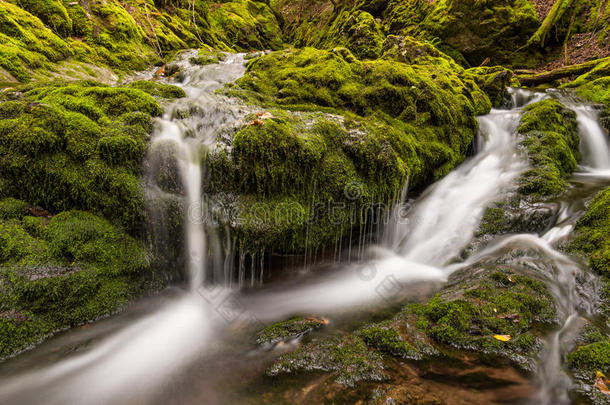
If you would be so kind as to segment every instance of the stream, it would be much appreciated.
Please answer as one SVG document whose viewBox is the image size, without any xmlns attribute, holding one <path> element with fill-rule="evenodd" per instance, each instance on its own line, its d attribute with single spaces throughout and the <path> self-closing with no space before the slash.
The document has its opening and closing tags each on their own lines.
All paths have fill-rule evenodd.
<svg viewBox="0 0 610 405">
<path fill-rule="evenodd" d="M 479 118 L 480 128 L 474 155 L 418 196 L 406 215 L 392 215 L 381 242 L 367 247 L 361 260 L 351 262 L 316 263 L 307 271 L 294 271 L 289 279 L 270 282 L 251 290 L 243 286 L 256 284 L 245 280 L 245 276 L 232 277 L 234 253 L 229 243 L 219 242 L 217 233 L 192 215 L 203 207 L 202 180 L 206 174 L 200 159 L 219 137 L 240 124 L 251 109 L 214 92 L 245 73 L 244 55 L 229 55 L 222 63 L 196 67 L 188 63 L 188 53 L 180 63 L 187 73 L 181 84 L 188 96 L 166 106 L 166 115 L 158 121 L 151 147 L 151 167 L 155 168 L 155 151 L 170 147 L 177 158 L 184 193 L 188 288 L 175 287 L 134 304 L 121 314 L 58 334 L 32 350 L 0 364 L 0 404 L 191 404 L 256 403 L 256 393 L 249 398 L 234 393 L 261 375 L 269 361 L 291 345 L 272 351 L 258 349 L 252 342 L 253 330 L 295 314 L 318 314 L 331 322 L 325 333 L 348 329 L 371 321 L 376 315 L 407 300 L 421 301 L 431 296 L 458 270 L 503 251 L 523 247 L 536 250 L 550 263 L 544 276 L 556 301 L 562 327 L 548 336 L 533 385 L 537 388 L 531 404 L 569 404 L 571 382 L 563 367 L 564 354 L 570 349 L 570 341 L 585 318 L 594 317 L 597 287 L 595 278 L 585 266 L 556 249 L 569 235 L 589 199 L 610 182 L 610 149 L 596 110 L 556 92 L 538 93 L 510 89 L 510 105 Z M 487 206 L 514 191 L 517 178 L 528 168 L 527 159 L 519 149 L 516 131 L 523 106 L 547 97 L 557 97 L 577 113 L 583 159 L 578 171 L 569 179 L 571 189 L 556 203 L 557 211 L 552 226 L 540 235 L 522 234 L 498 237 L 464 261 L 454 261 L 471 241 Z M 147 176 L 148 196 L 162 197 L 164 193 L 154 181 L 154 176 Z M 190 116 L 183 118 L 176 111 L 191 110 Z M 409 192 L 405 189 L 403 205 L 407 202 Z"/>
</svg>

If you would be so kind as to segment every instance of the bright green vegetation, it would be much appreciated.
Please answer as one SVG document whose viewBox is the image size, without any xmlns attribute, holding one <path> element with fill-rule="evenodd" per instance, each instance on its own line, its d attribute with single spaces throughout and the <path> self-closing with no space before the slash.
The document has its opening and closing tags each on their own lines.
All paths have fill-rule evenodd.
<svg viewBox="0 0 610 405">
<path fill-rule="evenodd" d="M 472 362 L 472 354 L 476 354 L 482 363 L 495 365 L 510 364 L 529 372 L 535 369 L 537 355 L 543 346 L 539 337 L 558 324 L 555 304 L 544 282 L 521 275 L 507 266 L 493 266 L 489 268 L 474 267 L 464 270 L 459 282 L 453 282 L 426 303 L 407 305 L 392 319 L 364 327 L 353 334 L 315 339 L 293 352 L 280 357 L 266 372 L 272 376 L 304 372 L 328 372 L 337 380 L 349 386 L 358 380 L 380 381 L 383 377 L 383 370 L 392 370 L 395 366 L 394 359 L 420 361 L 420 366 L 425 369 L 427 364 L 439 360 L 445 362 L 458 362 L 465 356 Z M 356 374 L 346 384 L 347 370 L 357 370 Z M 493 335 L 510 335 L 506 342 L 495 339 Z M 373 373 L 372 365 L 377 368 L 377 373 Z"/>
<path fill-rule="evenodd" d="M 0 296 L 0 358 L 9 355 L 39 341 L 47 334 L 66 327 L 75 326 L 115 311 L 127 303 L 130 298 L 140 295 L 152 287 L 145 277 L 150 277 L 152 262 L 141 244 L 103 218 L 81 211 L 65 211 L 49 219 L 24 215 L 28 204 L 12 199 L 0 200 L 2 216 L 0 220 L 0 285 L 2 289 Z"/>
<path fill-rule="evenodd" d="M 179 87 L 171 85 L 156 82 L 152 81 L 142 80 L 138 80 L 140 81 L 131 82 L 128 87 L 137 89 L 149 94 L 154 97 L 170 99 L 175 98 L 181 98 L 186 96 L 184 90 Z"/>
<path fill-rule="evenodd" d="M 383 372 L 384 368 L 381 355 L 371 349 L 358 336 L 344 336 L 327 339 L 322 341 L 309 343 L 303 346 L 296 351 L 282 356 L 267 370 L 267 374 L 271 376 L 305 371 L 310 372 L 332 372 L 337 383 L 350 387 L 361 381 L 382 381 L 387 378 Z"/>
<path fill-rule="evenodd" d="M 605 374 L 610 373 L 610 340 L 605 340 L 580 347 L 568 356 L 568 360 L 570 368 L 577 369 L 580 373 L 587 372 L 590 380 L 595 376 L 595 372 L 599 371 Z"/>
<path fill-rule="evenodd" d="M 283 46 L 282 35 L 279 25 L 273 12 L 265 2 L 259 2 L 248 0 L 221 2 L 210 13 L 210 17 L 212 32 L 216 33 L 222 42 L 232 48 L 241 51 L 259 50 L 269 48 L 275 50 L 279 49 Z"/>
<path fill-rule="evenodd" d="M 321 10 L 315 7 L 309 12 L 290 6 L 288 1 L 276 1 L 275 9 L 282 11 L 286 26 L 287 39 L 298 46 L 313 46 L 326 49 L 338 46 L 345 46 L 361 59 L 373 59 L 379 57 L 385 45 L 386 35 L 411 36 L 435 45 L 464 66 L 478 66 L 489 57 L 494 64 L 501 63 L 512 66 L 532 66 L 539 59 L 537 53 L 523 49 L 527 40 L 536 30 L 538 22 L 535 6 L 528 0 L 489 0 L 484 2 L 475 0 L 441 0 L 433 2 L 426 0 L 391 0 L 370 2 L 337 2 L 342 5 L 335 9 L 331 7 Z"/>
<path fill-rule="evenodd" d="M 465 157 L 477 128 L 476 114 L 487 113 L 492 105 L 470 76 L 446 56 L 432 51 L 421 59 L 423 65 L 409 65 L 396 60 L 408 58 L 407 49 L 417 49 L 422 45 L 413 40 L 402 52 L 392 52 L 387 58 L 362 63 L 345 48 L 327 51 L 310 48 L 277 52 L 262 56 L 250 62 L 247 74 L 226 91 L 252 103 L 264 105 L 273 116 L 262 124 L 248 126 L 236 132 L 231 149 L 221 146 L 209 156 L 211 192 L 239 193 L 239 219 L 232 218 L 225 222 L 238 224 L 235 232 L 245 250 L 288 253 L 323 246 L 364 223 L 370 214 L 365 207 L 380 203 L 393 203 L 407 180 L 412 187 L 421 186 L 446 174 Z M 349 188 L 355 188 L 355 195 L 350 195 Z"/>
<path fill-rule="evenodd" d="M 198 50 L 198 54 L 190 59 L 190 63 L 197 65 L 207 65 L 217 63 L 225 59 L 225 54 L 222 52 L 208 47 L 204 47 Z"/>
<path fill-rule="evenodd" d="M 463 293 L 461 297 L 445 298 L 451 295 L 446 292 L 433 298 L 425 304 L 414 304 L 408 309 L 419 317 L 417 325 L 436 341 L 453 347 L 490 353 L 511 358 L 510 352 L 531 355 L 536 345 L 536 331 L 545 329 L 556 324 L 556 310 L 553 300 L 549 295 L 546 285 L 542 282 L 506 271 L 497 271 L 482 281 L 472 286 L 459 287 Z M 495 339 L 492 335 L 509 335 L 512 339 L 506 343 Z"/>
<path fill-rule="evenodd" d="M 326 320 L 322 318 L 308 317 L 295 317 L 285 321 L 279 322 L 266 327 L 257 334 L 257 343 L 262 344 L 272 344 L 301 337 L 306 334 L 316 329 L 318 329 L 326 325 Z"/>
<path fill-rule="evenodd" d="M 584 252 L 588 257 L 591 268 L 607 277 L 610 277 L 610 236 L 610 188 L 607 188 L 598 194 L 591 203 L 586 213 L 579 221 L 576 228 L 576 237 L 572 242 L 570 247 L 572 250 Z"/>
<path fill-rule="evenodd" d="M 144 195 L 139 181 L 141 164 L 152 129 L 152 118 L 162 113 L 159 104 L 149 93 L 159 97 L 179 97 L 185 95 L 180 88 L 150 82 L 135 82 L 129 87 L 111 87 L 95 82 L 57 82 L 27 85 L 1 94 L 0 111 L 0 276 L 0 357 L 4 357 L 35 343 L 51 332 L 93 320 L 119 309 L 131 299 L 155 287 L 145 279 L 152 277 L 153 260 L 140 242 L 127 235 L 143 235 Z M 31 204 L 49 210 L 51 214 L 39 208 L 29 210 Z"/>
<path fill-rule="evenodd" d="M 569 110 L 556 100 L 548 99 L 531 105 L 525 108 L 518 130 L 522 137 L 521 145 L 525 147 L 531 164 L 533 168 L 527 171 L 521 178 L 520 191 L 524 195 L 549 196 L 561 193 L 567 185 L 565 178 L 574 171 L 580 158 L 579 149 L 579 140 L 575 113 Z"/>
<path fill-rule="evenodd" d="M 32 0 L 12 1 L 0 0 L 0 78 L 21 81 L 51 77 L 55 75 L 85 78 L 102 77 L 102 73 L 97 73 L 82 66 L 107 66 L 120 73 L 146 68 L 154 63 L 165 60 L 179 50 L 207 45 L 226 50 L 277 48 L 282 46 L 282 34 L 275 16 L 264 2 L 236 0 L 215 5 L 212 13 L 208 1 L 143 1 L 89 0 L 84 8 L 79 2 L 64 2 L 57 0 Z M 66 61 L 67 65 L 58 62 Z"/>
<path fill-rule="evenodd" d="M 155 99 L 148 94 L 135 88 L 110 87 L 94 82 L 79 82 L 73 83 L 56 82 L 46 84 L 32 85 L 4 94 L 5 101 L 0 104 L 0 196 L 13 196 L 55 212 L 76 208 L 98 213 L 119 223 L 135 233 L 142 225 L 143 195 L 139 182 L 140 166 L 152 129 L 152 117 L 161 114 L 161 108 Z M 168 97 L 184 94 L 180 89 L 146 82 L 136 82 L 134 86 Z"/>
<path fill-rule="evenodd" d="M 510 86 L 513 72 L 500 66 L 496 66 L 494 67 L 482 67 L 467 69 L 467 74 L 471 75 L 476 84 L 487 94 L 491 102 L 494 107 L 500 107 L 504 101 L 504 99 L 506 92 L 506 88 Z"/>
</svg>

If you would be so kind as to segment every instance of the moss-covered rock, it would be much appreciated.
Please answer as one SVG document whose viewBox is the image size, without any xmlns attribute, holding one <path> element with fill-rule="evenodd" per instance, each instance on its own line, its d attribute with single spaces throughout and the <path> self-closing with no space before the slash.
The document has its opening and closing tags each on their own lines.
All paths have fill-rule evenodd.
<svg viewBox="0 0 610 405">
<path fill-rule="evenodd" d="M 138 89 L 151 95 L 155 97 L 170 99 L 173 98 L 181 98 L 186 96 L 184 90 L 179 87 L 162 83 L 146 80 L 139 80 L 129 84 L 129 87 L 133 88 Z"/>
<path fill-rule="evenodd" d="M 66 83 L 57 82 L 52 84 L 32 85 L 4 94 L 5 101 L 0 102 L 0 115 L 2 119 L 0 126 L 0 175 L 2 179 L 0 195 L 17 197 L 55 212 L 75 208 L 97 212 L 125 226 L 131 231 L 137 231 L 141 227 L 143 212 L 143 193 L 139 183 L 140 167 L 152 128 L 152 117 L 161 114 L 161 108 L 153 97 L 135 88 L 115 88 L 92 82 Z M 168 96 L 183 95 L 181 91 L 144 82 L 147 90 Z"/>
<path fill-rule="evenodd" d="M 293 317 L 293 318 L 280 322 L 274 324 L 266 327 L 257 333 L 257 343 L 260 344 L 272 345 L 289 340 L 300 338 L 314 330 L 324 327 L 328 322 L 326 319 L 317 317 Z"/>
<path fill-rule="evenodd" d="M 152 262 L 142 245 L 106 220 L 89 213 L 78 211 L 69 211 L 58 214 L 49 220 L 27 216 L 20 219 L 0 219 L 0 330 L 0 358 L 24 349 L 57 330 L 91 321 L 116 310 L 152 286 L 145 280 L 150 277 Z"/>
<path fill-rule="evenodd" d="M 475 82 L 487 95 L 491 101 L 494 107 L 500 107 L 505 100 L 507 89 L 510 85 L 513 73 L 509 70 L 500 66 L 493 67 L 482 67 L 467 69 L 467 74 L 471 76 Z"/>
<path fill-rule="evenodd" d="M 539 25 L 534 4 L 528 0 L 494 0 L 482 2 L 475 0 L 446 0 L 431 2 L 427 0 L 393 0 L 389 1 L 339 1 L 325 7 L 316 2 L 305 8 L 296 7 L 288 1 L 276 1 L 276 8 L 284 17 L 287 36 L 296 46 L 312 46 L 326 49 L 344 45 L 360 58 L 378 57 L 378 50 L 386 35 L 411 36 L 434 45 L 464 66 L 479 66 L 489 58 L 495 64 L 505 64 L 511 66 L 534 66 L 540 55 L 523 47 Z"/>
<path fill-rule="evenodd" d="M 42 0 L 4 1 L 0 2 L 0 65 L 13 79 L 21 82 L 55 76 L 107 79 L 91 68 L 91 64 L 107 66 L 120 73 L 136 70 L 142 70 L 153 64 L 170 57 L 178 50 L 211 46 L 224 50 L 278 48 L 282 46 L 280 26 L 268 5 L 262 2 L 237 0 L 216 5 L 211 17 L 207 1 L 190 2 L 185 0 L 145 2 L 109 0 L 91 0 L 85 4 L 55 0 Z"/>
<path fill-rule="evenodd" d="M 591 268 L 607 277 L 610 277 L 610 240 L 608 236 L 610 233 L 610 188 L 607 188 L 598 194 L 590 204 L 586 213 L 579 221 L 577 225 L 575 237 L 569 247 L 573 250 L 585 253 L 588 257 Z"/>
<path fill-rule="evenodd" d="M 337 383 L 350 387 L 361 381 L 382 381 L 387 378 L 383 371 L 384 367 L 381 356 L 370 348 L 359 338 L 355 336 L 343 336 L 307 344 L 296 351 L 285 355 L 280 358 L 267 370 L 267 374 L 271 376 L 300 372 L 323 372 L 332 373 Z"/>
<path fill-rule="evenodd" d="M 522 138 L 520 144 L 525 147 L 531 164 L 533 168 L 524 173 L 520 181 L 520 192 L 525 195 L 549 196 L 563 192 L 567 184 L 564 179 L 574 171 L 580 158 L 579 149 L 579 140 L 575 113 L 563 106 L 559 101 L 547 99 L 526 107 L 522 116 L 518 131 Z"/>
<path fill-rule="evenodd" d="M 379 325 L 379 326 L 374 325 L 365 328 L 357 333 L 366 344 L 382 352 L 387 353 L 393 356 L 405 359 L 418 360 L 422 359 L 424 355 L 401 337 L 397 331 L 390 326 Z"/>
<path fill-rule="evenodd" d="M 283 44 L 281 31 L 275 15 L 266 3 L 248 0 L 222 2 L 216 5 L 210 13 L 211 27 L 225 44 L 242 51 L 248 51 L 254 49 L 271 49 L 276 50 L 281 48 Z"/>
</svg>

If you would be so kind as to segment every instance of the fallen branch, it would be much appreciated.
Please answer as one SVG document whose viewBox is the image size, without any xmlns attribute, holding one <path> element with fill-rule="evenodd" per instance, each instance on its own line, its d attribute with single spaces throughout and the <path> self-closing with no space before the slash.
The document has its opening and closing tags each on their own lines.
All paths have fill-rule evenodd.
<svg viewBox="0 0 610 405">
<path fill-rule="evenodd" d="M 571 77 L 579 76 L 593 69 L 599 64 L 610 60 L 610 57 L 607 58 L 594 60 L 580 64 L 572 65 L 559 68 L 546 72 L 528 76 L 518 76 L 521 84 L 528 87 L 550 83 L 560 79 Z"/>
</svg>

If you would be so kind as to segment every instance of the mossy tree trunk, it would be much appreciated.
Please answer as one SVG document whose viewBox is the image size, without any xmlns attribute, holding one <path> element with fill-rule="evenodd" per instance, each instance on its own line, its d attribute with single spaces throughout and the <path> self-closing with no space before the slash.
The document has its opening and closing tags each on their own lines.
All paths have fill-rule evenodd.
<svg viewBox="0 0 610 405">
<path fill-rule="evenodd" d="M 564 14 L 566 10 L 572 6 L 575 0 L 557 0 L 538 29 L 530 39 L 527 44 L 530 45 L 538 45 L 542 47 L 544 46 L 552 29 L 559 21 Z"/>
</svg>

